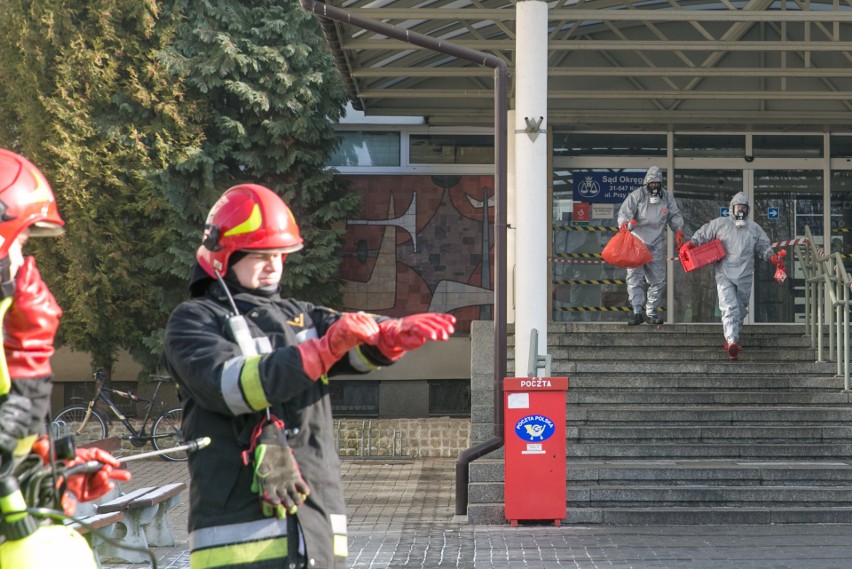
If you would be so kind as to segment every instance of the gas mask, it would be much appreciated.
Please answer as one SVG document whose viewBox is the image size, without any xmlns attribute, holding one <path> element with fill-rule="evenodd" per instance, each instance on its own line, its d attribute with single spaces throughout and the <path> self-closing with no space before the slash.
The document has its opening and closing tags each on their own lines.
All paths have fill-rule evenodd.
<svg viewBox="0 0 852 569">
<path fill-rule="evenodd" d="M 660 182 L 649 182 L 647 186 L 648 191 L 650 196 L 650 203 L 655 204 L 660 202 L 661 184 Z"/>
<path fill-rule="evenodd" d="M 734 221 L 736 227 L 745 227 L 746 223 L 748 212 L 747 206 L 739 205 L 734 207 Z"/>
</svg>

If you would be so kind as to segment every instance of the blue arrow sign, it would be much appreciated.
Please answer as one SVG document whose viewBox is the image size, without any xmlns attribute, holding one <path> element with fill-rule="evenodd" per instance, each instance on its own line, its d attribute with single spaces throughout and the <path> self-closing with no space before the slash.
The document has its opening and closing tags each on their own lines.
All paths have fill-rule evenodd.
<svg viewBox="0 0 852 569">
<path fill-rule="evenodd" d="M 780 209 L 777 207 L 769 207 L 768 210 L 768 219 L 773 220 L 778 220 L 780 217 Z"/>
</svg>

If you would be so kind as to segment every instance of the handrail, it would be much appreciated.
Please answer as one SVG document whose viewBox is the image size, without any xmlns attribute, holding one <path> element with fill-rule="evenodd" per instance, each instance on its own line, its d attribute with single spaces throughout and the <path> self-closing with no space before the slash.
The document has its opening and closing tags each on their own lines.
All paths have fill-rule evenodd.
<svg viewBox="0 0 852 569">
<path fill-rule="evenodd" d="M 834 263 L 835 278 L 835 287 L 839 297 L 836 302 L 838 337 L 838 343 L 842 343 L 843 348 L 842 359 L 842 374 L 844 378 L 844 391 L 850 391 L 850 370 L 849 366 L 850 358 L 849 331 L 850 318 L 849 313 L 852 306 L 852 299 L 850 299 L 850 289 L 852 285 L 852 281 L 844 266 L 842 257 L 840 253 L 833 253 L 831 257 Z M 841 358 L 837 357 L 838 367 L 837 374 L 841 376 Z"/>
<path fill-rule="evenodd" d="M 804 230 L 807 244 L 795 247 L 796 258 L 804 275 L 805 287 L 805 329 L 810 338 L 811 347 L 817 349 L 817 361 L 824 362 L 823 337 L 828 332 L 828 349 L 827 358 L 836 362 L 836 375 L 844 377 L 844 391 L 850 391 L 850 343 L 849 333 L 850 321 L 852 278 L 846 270 L 841 253 L 826 255 L 824 250 L 816 245 L 810 227 L 805 226 Z"/>
</svg>

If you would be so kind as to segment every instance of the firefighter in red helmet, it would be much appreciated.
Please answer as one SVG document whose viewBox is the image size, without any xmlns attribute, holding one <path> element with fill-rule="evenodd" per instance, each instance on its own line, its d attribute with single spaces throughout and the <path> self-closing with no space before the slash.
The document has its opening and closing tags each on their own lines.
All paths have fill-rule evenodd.
<svg viewBox="0 0 852 569">
<path fill-rule="evenodd" d="M 61 310 L 41 278 L 32 257 L 24 258 L 22 248 L 30 236 L 62 234 L 64 223 L 57 210 L 52 190 L 41 172 L 26 159 L 8 150 L 0 149 L 0 298 L 0 309 L 3 313 L 3 329 L 5 364 L 0 371 L 0 394 L 4 398 L 0 410 L 0 451 L 7 456 L 13 452 L 19 456 L 26 454 L 40 431 L 49 409 L 50 380 L 52 372 L 49 359 L 53 353 L 53 339 L 57 329 Z"/>
<path fill-rule="evenodd" d="M 346 514 L 334 436 L 327 380 L 336 373 L 364 373 L 390 364 L 428 341 L 446 341 L 453 332 L 454 317 L 446 314 L 417 314 L 396 320 L 359 313 L 342 313 L 299 300 L 281 298 L 279 285 L 286 256 L 303 248 L 303 240 L 291 211 L 279 196 L 264 186 L 245 184 L 228 189 L 213 206 L 207 220 L 190 289 L 193 298 L 177 307 L 168 321 L 162 364 L 179 384 L 184 403 L 184 432 L 187 438 L 210 437 L 213 443 L 208 450 L 190 455 L 190 561 L 192 569 L 282 567 L 345 568 L 347 551 Z"/>
<path fill-rule="evenodd" d="M 37 269 L 34 256 L 23 256 L 23 248 L 30 237 L 55 236 L 63 233 L 64 222 L 58 212 L 52 189 L 39 169 L 20 155 L 0 148 L 0 312 L 3 322 L 3 360 L 0 366 L 0 452 L 4 473 L 15 456 L 19 460 L 33 450 L 46 459 L 49 448 L 45 441 L 36 442 L 38 435 L 44 432 L 45 421 L 49 411 L 52 371 L 50 359 L 54 352 L 53 342 L 62 312 Z M 104 466 L 99 472 L 69 477 L 65 485 L 69 491 L 62 499 L 67 513 L 72 513 L 77 500 L 92 500 L 114 488 L 113 480 L 128 480 L 129 473 L 117 469 L 120 465 L 113 456 L 95 449 L 82 449 L 74 461 L 99 460 Z"/>
</svg>

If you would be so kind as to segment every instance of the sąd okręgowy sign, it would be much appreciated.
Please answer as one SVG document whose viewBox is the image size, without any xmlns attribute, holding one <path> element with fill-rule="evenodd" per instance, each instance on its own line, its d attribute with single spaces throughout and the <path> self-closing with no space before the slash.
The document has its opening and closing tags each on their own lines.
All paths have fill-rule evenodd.
<svg viewBox="0 0 852 569">
<path fill-rule="evenodd" d="M 644 173 L 639 172 L 633 173 L 604 172 L 594 171 L 573 171 L 572 175 L 573 181 L 573 200 L 590 203 L 621 203 L 631 191 L 641 186 L 644 180 Z"/>
</svg>

